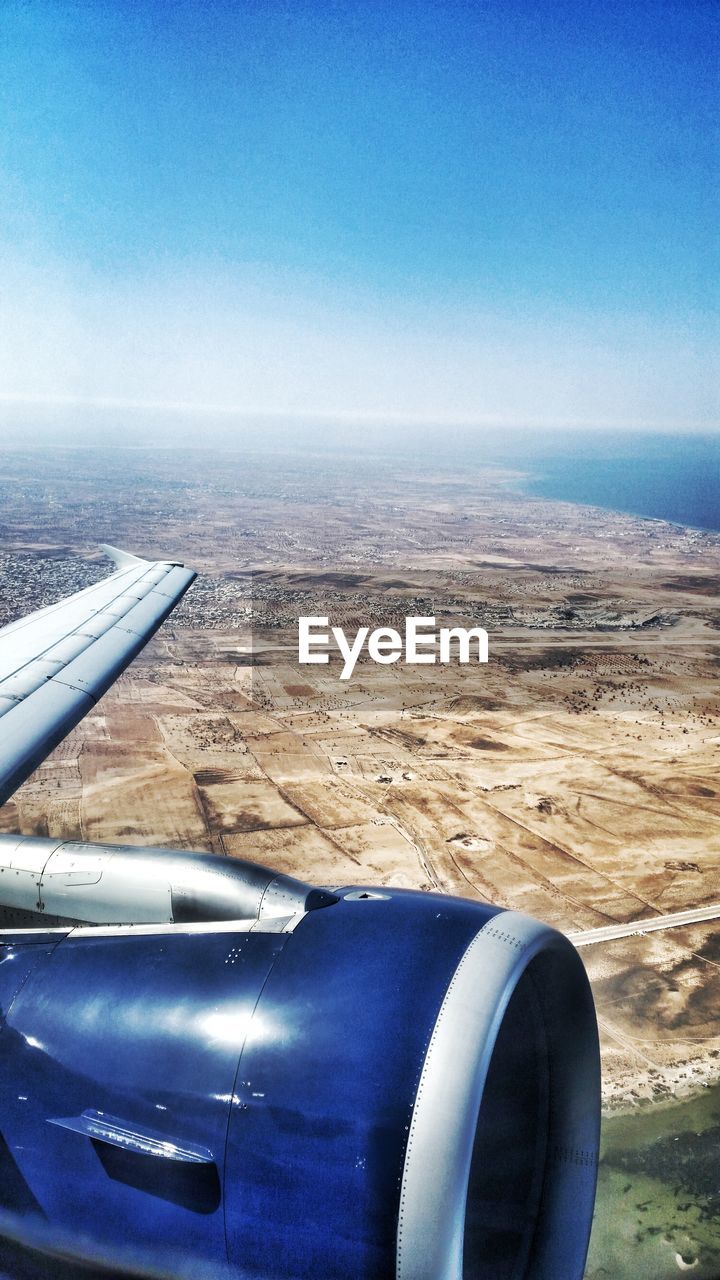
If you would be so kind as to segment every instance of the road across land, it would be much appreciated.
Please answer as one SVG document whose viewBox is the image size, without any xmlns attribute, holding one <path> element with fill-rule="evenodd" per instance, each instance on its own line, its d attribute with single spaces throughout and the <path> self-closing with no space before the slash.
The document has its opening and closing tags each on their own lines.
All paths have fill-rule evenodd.
<svg viewBox="0 0 720 1280">
<path fill-rule="evenodd" d="M 636 921 L 603 926 L 588 931 L 571 933 L 567 935 L 576 948 L 685 925 L 689 925 L 715 919 L 720 919 L 720 902 L 703 907 L 687 909 L 676 913 L 658 916 Z"/>
</svg>

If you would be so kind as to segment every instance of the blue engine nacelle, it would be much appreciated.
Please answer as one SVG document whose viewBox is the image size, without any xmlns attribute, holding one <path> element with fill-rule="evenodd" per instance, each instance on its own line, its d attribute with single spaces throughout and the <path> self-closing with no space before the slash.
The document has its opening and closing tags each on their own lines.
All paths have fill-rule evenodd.
<svg viewBox="0 0 720 1280">
<path fill-rule="evenodd" d="M 19 930 L 0 934 L 0 1200 L 11 1213 L 114 1250 L 132 1241 L 166 1264 L 175 1252 L 233 1266 L 241 1276 L 275 1280 L 578 1280 L 582 1275 L 594 1202 L 599 1121 L 599 1059 L 593 1003 L 582 962 L 564 936 L 521 915 L 458 899 L 395 890 L 343 889 L 287 920 Z"/>
</svg>

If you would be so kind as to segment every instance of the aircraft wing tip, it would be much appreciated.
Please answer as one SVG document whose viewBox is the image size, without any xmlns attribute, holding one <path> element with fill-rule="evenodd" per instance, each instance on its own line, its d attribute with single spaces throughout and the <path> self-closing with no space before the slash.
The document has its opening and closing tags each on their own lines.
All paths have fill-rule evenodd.
<svg viewBox="0 0 720 1280">
<path fill-rule="evenodd" d="M 109 558 L 115 563 L 118 568 L 125 568 L 135 564 L 140 564 L 145 563 L 144 559 L 109 544 L 99 544 L 99 549 Z"/>
</svg>

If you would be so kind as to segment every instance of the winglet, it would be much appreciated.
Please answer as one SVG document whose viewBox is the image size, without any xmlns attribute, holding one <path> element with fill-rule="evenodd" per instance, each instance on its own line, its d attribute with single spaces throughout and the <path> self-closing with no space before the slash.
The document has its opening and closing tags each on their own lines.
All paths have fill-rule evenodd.
<svg viewBox="0 0 720 1280">
<path fill-rule="evenodd" d="M 108 544 L 99 544 L 99 549 L 115 563 L 118 568 L 126 568 L 130 566 L 145 563 L 143 559 L 123 550 Z"/>
</svg>

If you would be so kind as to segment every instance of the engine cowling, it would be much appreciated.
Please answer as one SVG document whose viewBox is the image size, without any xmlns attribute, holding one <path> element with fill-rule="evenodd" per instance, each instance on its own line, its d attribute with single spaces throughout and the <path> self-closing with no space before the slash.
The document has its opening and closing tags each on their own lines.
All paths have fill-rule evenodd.
<svg viewBox="0 0 720 1280">
<path fill-rule="evenodd" d="M 310 900 L 295 914 L 240 921 L 95 926 L 0 933 L 0 1186 L 5 1208 L 118 1249 L 131 1239 L 165 1262 L 174 1250 L 211 1261 L 229 1261 L 243 1276 L 295 1280 L 367 1280 L 394 1276 L 401 1280 L 581 1280 L 594 1202 L 599 1121 L 599 1059 L 593 1003 L 583 965 L 567 938 L 525 916 L 469 901 L 406 891 L 346 888 Z"/>
</svg>

